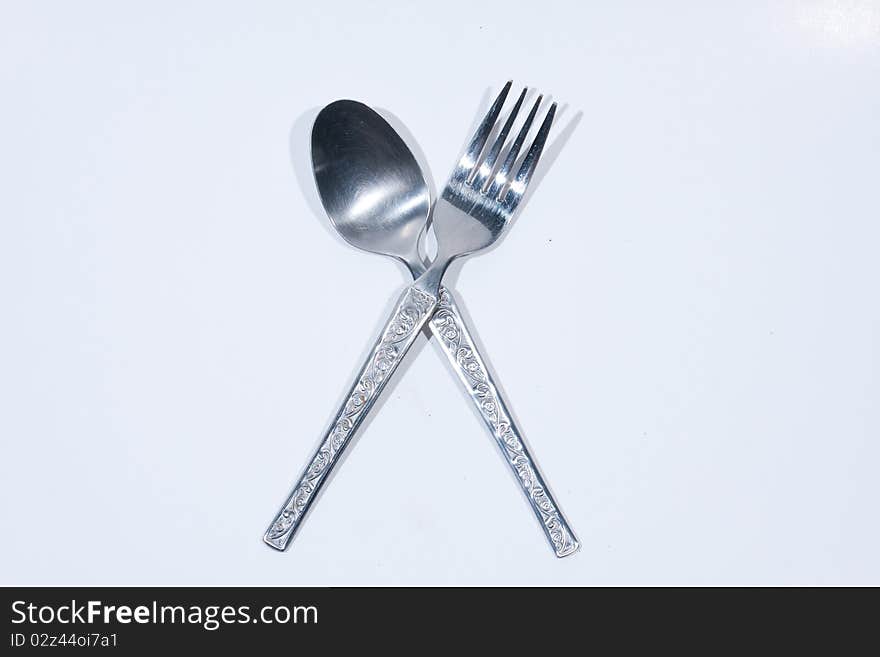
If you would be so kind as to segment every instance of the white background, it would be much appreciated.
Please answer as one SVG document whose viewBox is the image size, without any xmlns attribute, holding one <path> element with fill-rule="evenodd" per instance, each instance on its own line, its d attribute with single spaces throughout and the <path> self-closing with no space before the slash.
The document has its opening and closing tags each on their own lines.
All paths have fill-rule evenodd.
<svg viewBox="0 0 880 657">
<path fill-rule="evenodd" d="M 214 3 L 5 3 L 0 13 L 0 441 L 0 584 L 786 584 L 879 583 L 880 335 L 880 3 L 864 1 L 703 3 L 407 2 Z M 340 97 L 356 98 L 394 115 L 440 186 L 479 114 L 508 77 L 551 94 L 564 106 L 535 193 L 499 248 L 464 265 L 455 286 L 555 494 L 584 545 L 577 556 L 555 560 L 521 493 L 437 349 L 427 342 L 346 459 L 287 554 L 270 551 L 259 538 L 304 464 L 406 278 L 390 260 L 353 250 L 332 233 L 311 185 L 307 138 L 317 108 Z"/>
</svg>

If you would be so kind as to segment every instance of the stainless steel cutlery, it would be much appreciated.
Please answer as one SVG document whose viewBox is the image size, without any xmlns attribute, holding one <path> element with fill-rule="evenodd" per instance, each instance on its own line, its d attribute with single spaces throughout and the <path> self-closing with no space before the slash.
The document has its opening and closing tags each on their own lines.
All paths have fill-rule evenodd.
<svg viewBox="0 0 880 657">
<path fill-rule="evenodd" d="M 312 134 L 312 160 L 321 200 L 336 230 L 346 241 L 363 250 L 390 256 L 405 263 L 414 279 L 401 298 L 314 455 L 283 506 L 264 535 L 266 544 L 283 551 L 289 544 L 324 482 L 423 327 L 427 326 L 438 341 L 514 473 L 557 557 L 573 554 L 580 546 L 546 485 L 459 312 L 451 292 L 441 285 L 444 273 L 455 259 L 474 254 L 493 244 L 511 222 L 537 165 L 557 109 L 555 103 L 547 110 L 524 156 L 522 152 L 543 101 L 538 96 L 512 141 L 508 140 L 527 95 L 524 89 L 502 122 L 502 110 L 512 84 L 508 81 L 471 138 L 434 207 L 432 223 L 437 241 L 437 256 L 426 265 L 418 248 L 427 227 L 431 204 L 427 183 L 415 158 L 391 126 L 368 107 L 355 101 L 341 100 L 326 106 L 316 118 Z"/>
</svg>

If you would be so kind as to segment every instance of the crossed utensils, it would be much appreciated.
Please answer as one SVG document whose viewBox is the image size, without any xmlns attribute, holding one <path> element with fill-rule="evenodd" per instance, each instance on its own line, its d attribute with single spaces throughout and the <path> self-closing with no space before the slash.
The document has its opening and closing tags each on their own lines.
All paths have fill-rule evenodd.
<svg viewBox="0 0 880 657">
<path fill-rule="evenodd" d="M 509 138 L 528 92 L 524 88 L 502 122 L 502 111 L 513 83 L 507 81 L 474 133 L 433 208 L 432 224 L 437 241 L 437 255 L 426 264 L 418 248 L 432 214 L 430 194 L 422 171 L 406 144 L 388 123 L 367 105 L 349 100 L 335 101 L 320 111 L 313 126 L 311 150 L 315 178 L 324 208 L 340 235 L 357 248 L 397 258 L 408 267 L 414 282 L 405 290 L 311 459 L 262 539 L 274 549 L 286 550 L 324 483 L 423 328 L 427 326 L 443 350 L 517 479 L 557 558 L 577 552 L 579 543 L 540 473 L 456 305 L 453 295 L 441 282 L 448 267 L 455 259 L 478 253 L 493 244 L 508 227 L 533 176 L 556 113 L 556 102 L 549 105 L 528 148 L 523 149 L 544 99 L 539 95 L 510 143 Z"/>
</svg>

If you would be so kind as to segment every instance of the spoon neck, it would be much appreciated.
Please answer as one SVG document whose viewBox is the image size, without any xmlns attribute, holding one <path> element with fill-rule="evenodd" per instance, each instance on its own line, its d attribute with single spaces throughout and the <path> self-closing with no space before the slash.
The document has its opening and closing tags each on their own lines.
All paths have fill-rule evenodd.
<svg viewBox="0 0 880 657">
<path fill-rule="evenodd" d="M 422 276 L 426 270 L 426 266 L 417 249 L 416 248 L 413 252 L 401 259 L 411 274 L 414 280 Z"/>
</svg>

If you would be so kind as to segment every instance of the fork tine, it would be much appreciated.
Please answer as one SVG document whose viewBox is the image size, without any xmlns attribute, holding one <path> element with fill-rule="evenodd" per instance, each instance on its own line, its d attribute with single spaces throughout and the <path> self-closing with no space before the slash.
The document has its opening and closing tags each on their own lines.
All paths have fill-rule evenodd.
<svg viewBox="0 0 880 657">
<path fill-rule="evenodd" d="M 511 111 L 505 123 L 483 161 L 477 169 L 474 175 L 473 185 L 478 188 L 483 189 L 484 183 L 488 186 L 487 182 L 494 168 L 497 159 L 521 107 L 527 92 L 527 88 L 524 88 Z"/>
<path fill-rule="evenodd" d="M 497 120 L 512 84 L 512 79 L 506 83 L 476 131 L 464 154 L 460 165 L 468 171 L 474 167 L 485 144 Z"/>
<path fill-rule="evenodd" d="M 553 103 L 550 108 L 514 180 L 511 184 L 510 191 L 520 196 L 524 193 L 526 187 L 529 183 L 536 167 L 543 149 L 555 115 L 557 104 Z"/>
<path fill-rule="evenodd" d="M 491 197 L 501 199 L 501 194 L 508 180 L 508 175 L 516 160 L 524 142 L 542 100 L 543 96 L 539 95 L 532 107 L 528 115 L 502 165 L 496 174 L 486 193 Z"/>
</svg>

